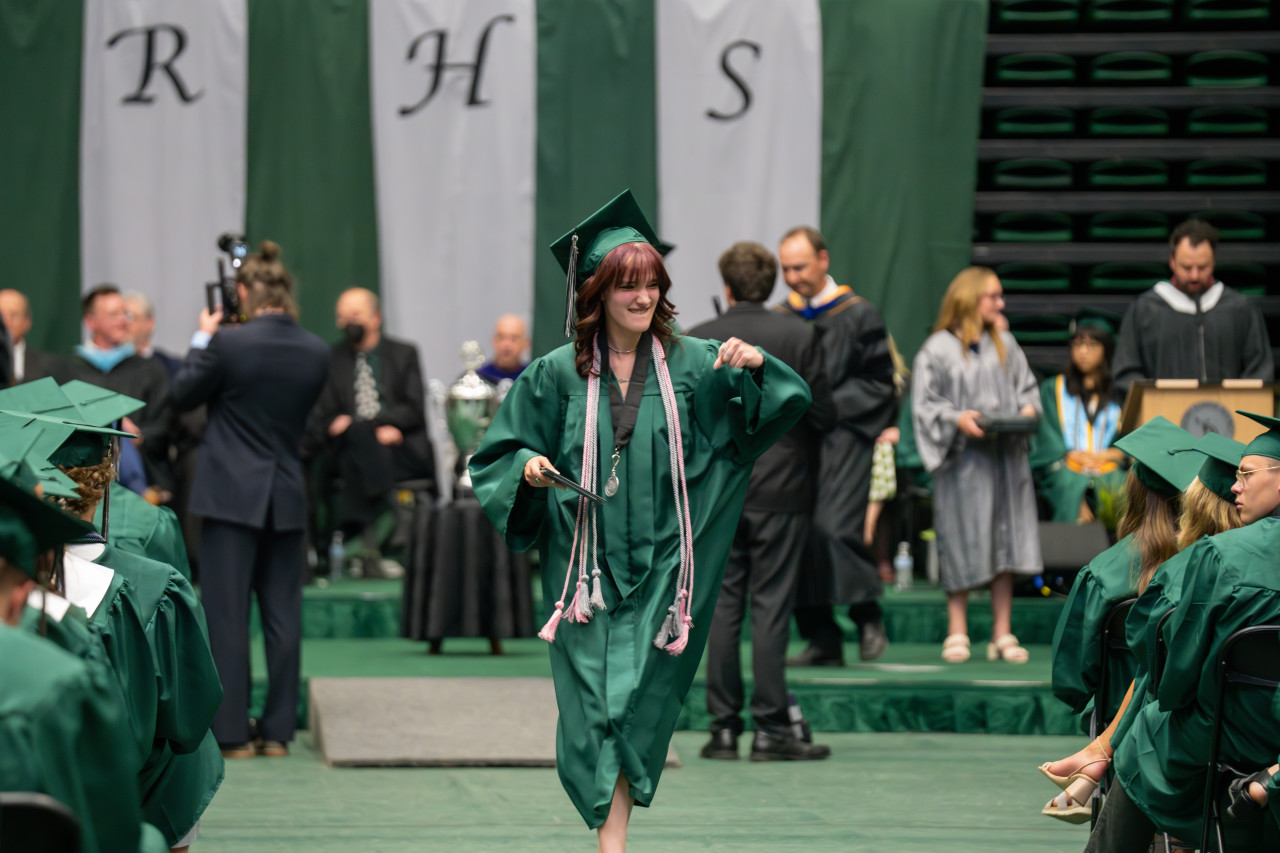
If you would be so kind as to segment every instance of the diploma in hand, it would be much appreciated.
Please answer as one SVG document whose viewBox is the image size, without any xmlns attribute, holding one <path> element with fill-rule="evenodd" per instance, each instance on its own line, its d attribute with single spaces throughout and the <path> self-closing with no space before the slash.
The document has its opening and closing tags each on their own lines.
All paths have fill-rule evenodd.
<svg viewBox="0 0 1280 853">
<path fill-rule="evenodd" d="M 601 504 L 605 503 L 605 498 L 591 491 L 584 488 L 577 483 L 548 468 L 540 468 L 540 475 L 548 479 L 554 483 L 558 484 L 574 491 L 588 499 Z"/>
</svg>

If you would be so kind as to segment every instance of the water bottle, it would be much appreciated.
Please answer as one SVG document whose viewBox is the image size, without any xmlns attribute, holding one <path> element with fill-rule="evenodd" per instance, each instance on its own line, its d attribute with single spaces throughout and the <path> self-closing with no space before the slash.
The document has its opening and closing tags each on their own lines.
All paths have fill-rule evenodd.
<svg viewBox="0 0 1280 853">
<path fill-rule="evenodd" d="M 789 691 L 787 695 L 788 715 L 793 736 L 798 740 L 805 743 L 812 743 L 812 738 L 811 730 L 806 719 L 804 718 L 795 693 Z"/>
<path fill-rule="evenodd" d="M 341 578 L 345 555 L 344 536 L 341 530 L 333 532 L 328 552 L 329 573 L 331 578 Z"/>
<path fill-rule="evenodd" d="M 898 545 L 897 552 L 893 560 L 895 579 L 895 588 L 900 591 L 910 589 L 913 584 L 913 577 L 914 563 L 909 542 L 901 541 Z"/>
</svg>

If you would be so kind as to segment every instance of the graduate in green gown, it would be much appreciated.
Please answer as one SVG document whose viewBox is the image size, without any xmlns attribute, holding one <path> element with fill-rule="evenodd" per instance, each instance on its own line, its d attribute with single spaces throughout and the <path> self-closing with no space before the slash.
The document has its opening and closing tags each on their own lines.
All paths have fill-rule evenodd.
<svg viewBox="0 0 1280 853">
<path fill-rule="evenodd" d="M 600 829 L 600 850 L 622 849 L 631 804 L 650 805 L 664 764 L 672 731 L 702 654 L 753 461 L 800 418 L 811 400 L 806 383 L 781 362 L 737 339 L 720 343 L 673 335 L 670 284 L 651 228 L 627 191 L 552 247 L 567 272 L 578 321 L 565 327 L 577 340 L 531 363 L 508 393 L 470 464 L 475 491 L 488 516 L 514 550 L 540 549 L 545 601 L 555 606 L 540 636 L 548 640 L 558 705 L 557 766 L 564 787 L 588 826 Z M 599 506 L 564 488 L 549 488 L 548 468 L 607 498 Z"/>
<path fill-rule="evenodd" d="M 53 596 L 48 604 L 34 587 L 38 556 L 83 532 L 86 526 L 33 496 L 6 475 L 0 478 L 0 686 L 0 790 L 45 793 L 67 806 L 80 822 L 83 851 L 141 851 L 152 853 L 169 849 L 158 830 L 142 822 L 135 779 L 140 758 L 131 738 L 122 693 L 99 640 L 90 631 L 82 611 Z M 28 603 L 38 596 L 40 629 L 59 638 L 66 648 L 34 634 L 29 626 L 36 612 Z M 0 468 L 11 469 L 10 460 L 0 458 Z"/>
<path fill-rule="evenodd" d="M 1122 412 L 1114 394 L 1110 363 L 1115 347 L 1110 325 L 1100 318 L 1087 315 L 1075 321 L 1069 346 L 1070 360 L 1064 372 L 1041 381 L 1039 388 L 1043 414 L 1030 445 L 1030 462 L 1038 494 L 1051 506 L 1050 520 L 1065 523 L 1094 521 L 1093 509 L 1087 499 L 1091 490 L 1106 489 L 1114 492 L 1123 486 L 1125 454 L 1114 445 Z"/>
<path fill-rule="evenodd" d="M 1222 642 L 1234 631 L 1251 625 L 1280 624 L 1280 576 L 1275 569 L 1280 544 L 1280 419 L 1242 412 L 1269 427 L 1246 447 L 1232 491 L 1244 527 L 1201 539 L 1159 569 L 1166 595 L 1175 607 L 1163 628 L 1168 653 L 1153 700 L 1126 713 L 1127 728 L 1118 739 L 1114 759 L 1116 779 L 1090 840 L 1088 851 L 1130 850 L 1157 830 L 1194 844 L 1200 836 L 1210 717 L 1216 691 L 1216 668 Z M 1224 708 L 1220 760 L 1246 772 L 1269 765 L 1280 750 L 1280 731 L 1271 712 L 1272 695 L 1264 691 L 1230 690 Z M 1257 849 L 1268 831 L 1275 844 L 1275 828 L 1253 815 L 1224 827 L 1230 849 Z M 1149 620 L 1143 627 L 1148 648 L 1155 643 Z"/>
</svg>

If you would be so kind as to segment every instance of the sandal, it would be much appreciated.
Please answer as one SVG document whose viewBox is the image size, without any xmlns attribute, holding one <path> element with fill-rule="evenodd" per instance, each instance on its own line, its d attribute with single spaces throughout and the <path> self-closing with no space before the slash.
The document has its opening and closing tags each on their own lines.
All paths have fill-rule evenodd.
<svg viewBox="0 0 1280 853">
<path fill-rule="evenodd" d="M 1227 810 L 1228 815 L 1235 819 L 1243 819 L 1252 814 L 1262 811 L 1265 807 L 1257 803 L 1249 792 L 1250 784 L 1256 782 L 1265 789 L 1272 776 L 1267 768 L 1250 775 L 1238 777 L 1231 782 L 1228 789 L 1228 796 L 1229 804 Z"/>
<path fill-rule="evenodd" d="M 1072 781 L 1072 777 L 1078 774 L 1085 767 L 1101 762 L 1109 762 L 1111 758 L 1106 752 L 1104 747 L 1098 744 L 1098 749 L 1103 753 L 1103 758 L 1090 760 L 1080 765 L 1074 773 L 1067 776 L 1060 776 L 1050 772 L 1049 767 L 1058 762 L 1045 762 L 1036 768 L 1060 789 L 1065 790 Z M 1096 739 L 1090 745 L 1098 743 Z"/>
<path fill-rule="evenodd" d="M 942 652 L 942 658 L 949 663 L 961 663 L 969 660 L 971 654 L 969 636 L 962 634 L 951 634 L 945 639 Z"/>
<path fill-rule="evenodd" d="M 1095 779 L 1083 772 L 1084 768 L 1100 763 L 1109 765 L 1110 757 L 1105 757 L 1087 762 L 1068 778 L 1062 793 L 1049 802 L 1042 810 L 1042 814 L 1073 824 L 1084 823 L 1092 819 L 1092 800 L 1094 792 L 1099 784 L 1099 780 Z M 1052 776 L 1042 765 L 1041 771 L 1056 781 L 1059 777 Z"/>
<path fill-rule="evenodd" d="M 1025 648 L 1021 647 L 1016 637 L 1012 634 L 1008 634 L 990 642 L 987 648 L 987 660 L 992 661 L 1003 660 L 1008 663 L 1023 664 L 1027 662 L 1029 655 Z"/>
</svg>

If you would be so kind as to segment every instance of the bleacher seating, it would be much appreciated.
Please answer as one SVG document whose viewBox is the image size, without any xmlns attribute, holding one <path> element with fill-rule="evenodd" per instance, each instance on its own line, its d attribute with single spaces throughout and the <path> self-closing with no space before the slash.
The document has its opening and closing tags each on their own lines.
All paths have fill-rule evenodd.
<svg viewBox="0 0 1280 853">
<path fill-rule="evenodd" d="M 1168 274 L 1166 238 L 1171 227 L 1193 214 L 1219 227 L 1218 278 L 1260 300 L 1274 343 L 1280 344 L 1280 195 L 1270 189 L 1280 145 L 1274 134 L 1280 89 L 1272 85 L 1272 70 L 1280 59 L 1280 20 L 1267 0 L 992 0 L 974 228 L 973 262 L 995 267 L 1004 282 L 1011 326 L 1037 369 L 1047 372 L 1062 367 L 1067 320 L 1085 306 L 1121 315 L 1135 296 Z"/>
</svg>

